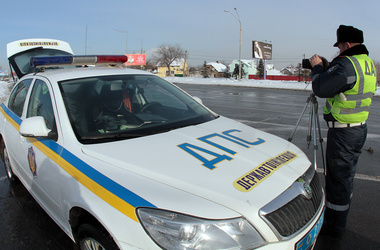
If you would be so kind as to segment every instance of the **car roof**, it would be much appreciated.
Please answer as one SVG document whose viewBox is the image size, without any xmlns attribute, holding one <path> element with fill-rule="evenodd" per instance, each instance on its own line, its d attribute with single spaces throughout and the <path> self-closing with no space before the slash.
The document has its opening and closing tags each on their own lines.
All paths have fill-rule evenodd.
<svg viewBox="0 0 380 250">
<path fill-rule="evenodd" d="M 115 75 L 137 75 L 135 74 L 142 75 L 154 75 L 145 71 L 126 68 L 102 67 L 82 67 L 80 68 L 60 69 L 56 69 L 48 70 L 44 72 L 33 73 L 28 75 L 29 76 L 33 75 L 42 76 L 54 81 L 61 81 L 71 79 L 84 78 L 96 76 Z"/>
</svg>

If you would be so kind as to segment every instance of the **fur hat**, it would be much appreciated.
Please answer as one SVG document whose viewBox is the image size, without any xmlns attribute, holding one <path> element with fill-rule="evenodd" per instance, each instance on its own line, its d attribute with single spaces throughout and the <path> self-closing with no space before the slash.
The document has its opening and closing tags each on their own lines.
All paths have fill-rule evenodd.
<svg viewBox="0 0 380 250">
<path fill-rule="evenodd" d="M 339 42 L 344 42 L 359 43 L 363 43 L 364 41 L 363 35 L 363 31 L 360 30 L 351 26 L 340 25 L 338 29 L 337 30 L 337 42 L 332 46 L 337 47 Z"/>
</svg>

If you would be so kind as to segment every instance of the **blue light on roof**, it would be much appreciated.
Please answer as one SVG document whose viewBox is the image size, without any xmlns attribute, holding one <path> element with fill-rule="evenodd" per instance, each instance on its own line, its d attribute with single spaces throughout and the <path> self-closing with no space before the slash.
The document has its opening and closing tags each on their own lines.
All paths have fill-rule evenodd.
<svg viewBox="0 0 380 250">
<path fill-rule="evenodd" d="M 116 55 L 94 56 L 81 56 L 64 55 L 60 56 L 35 57 L 31 58 L 30 67 L 40 67 L 72 65 L 84 65 L 105 64 L 121 64 L 126 62 L 128 58 L 124 55 Z"/>
</svg>

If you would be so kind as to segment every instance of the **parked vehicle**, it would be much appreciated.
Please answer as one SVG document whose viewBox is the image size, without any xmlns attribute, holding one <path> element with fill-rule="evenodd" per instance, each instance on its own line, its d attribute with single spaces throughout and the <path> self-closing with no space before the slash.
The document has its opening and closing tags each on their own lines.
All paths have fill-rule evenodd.
<svg viewBox="0 0 380 250">
<path fill-rule="evenodd" d="M 205 107 L 198 98 L 192 97 L 174 85 L 155 75 L 141 71 L 122 68 L 97 67 L 98 63 L 119 64 L 127 60 L 126 56 L 74 56 L 65 42 L 39 39 L 13 42 L 8 48 L 14 48 L 8 55 L 13 68 L 20 78 L 7 99 L 0 107 L 0 142 L 2 157 L 10 182 L 21 182 L 41 206 L 65 232 L 84 249 L 311 249 L 323 223 L 324 195 L 315 170 L 304 153 L 290 142 L 219 115 Z M 61 69 L 64 65 L 72 68 Z"/>
</svg>

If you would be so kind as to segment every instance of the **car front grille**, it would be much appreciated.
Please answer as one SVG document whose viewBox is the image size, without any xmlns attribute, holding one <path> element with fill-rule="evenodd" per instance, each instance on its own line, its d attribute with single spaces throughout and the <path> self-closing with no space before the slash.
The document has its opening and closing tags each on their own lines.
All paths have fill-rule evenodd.
<svg viewBox="0 0 380 250">
<path fill-rule="evenodd" d="M 312 193 L 311 197 L 307 198 L 304 194 L 300 194 L 286 204 L 272 212 L 268 213 L 264 213 L 263 216 L 269 225 L 278 233 L 281 238 L 285 238 L 289 237 L 297 232 L 302 228 L 309 223 L 311 219 L 315 216 L 323 201 L 322 198 L 324 197 L 317 173 L 315 173 L 310 183 L 311 193 Z"/>
</svg>

